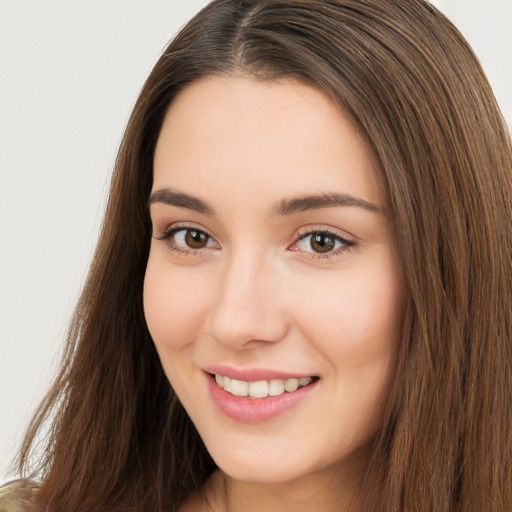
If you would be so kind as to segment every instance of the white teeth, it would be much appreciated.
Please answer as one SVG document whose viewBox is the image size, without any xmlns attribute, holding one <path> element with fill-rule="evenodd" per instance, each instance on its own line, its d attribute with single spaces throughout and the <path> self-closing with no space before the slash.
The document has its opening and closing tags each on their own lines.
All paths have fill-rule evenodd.
<svg viewBox="0 0 512 512">
<path fill-rule="evenodd" d="M 233 395 L 238 396 L 247 396 L 248 393 L 249 383 L 244 381 L 233 379 L 231 379 L 231 387 L 230 391 Z"/>
<path fill-rule="evenodd" d="M 268 396 L 269 392 L 269 385 L 267 381 L 263 380 L 262 381 L 250 382 L 249 385 L 248 395 L 254 398 L 264 398 Z"/>
<path fill-rule="evenodd" d="M 274 379 L 269 382 L 269 395 L 272 396 L 277 396 L 283 394 L 285 390 L 285 383 L 283 380 L 275 379 Z"/>
<path fill-rule="evenodd" d="M 215 380 L 218 386 L 236 396 L 256 398 L 265 398 L 268 396 L 278 396 L 285 392 L 292 392 L 311 383 L 312 377 L 293 378 L 285 380 L 279 379 L 272 379 L 269 381 L 264 380 L 249 382 L 230 378 L 215 373 Z"/>
<path fill-rule="evenodd" d="M 285 390 L 289 392 L 292 392 L 297 390 L 299 386 L 299 380 L 297 379 L 291 378 L 293 379 L 288 379 L 285 384 Z"/>
</svg>

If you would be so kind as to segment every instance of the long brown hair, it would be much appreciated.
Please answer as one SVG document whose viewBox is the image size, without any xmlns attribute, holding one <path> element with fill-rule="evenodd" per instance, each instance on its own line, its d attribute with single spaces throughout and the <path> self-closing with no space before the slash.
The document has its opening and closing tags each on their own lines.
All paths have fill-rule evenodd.
<svg viewBox="0 0 512 512">
<path fill-rule="evenodd" d="M 484 74 L 469 46 L 451 23 L 424 0 L 216 0 L 199 13 L 172 41 L 147 79 L 130 119 L 118 156 L 104 225 L 86 285 L 74 315 L 59 375 L 30 425 L 18 461 L 19 472 L 38 471 L 43 481 L 37 499 L 50 511 L 130 510 L 175 511 L 191 491 L 199 489 L 216 467 L 164 375 L 145 323 L 142 306 L 142 289 L 151 233 L 147 202 L 152 184 L 152 160 L 162 121 L 173 98 L 190 83 L 208 75 L 242 73 L 266 81 L 289 75 L 319 88 L 349 114 L 371 145 L 387 192 L 408 290 L 402 342 L 382 429 L 375 440 L 359 501 L 361 511 L 507 511 L 512 503 L 512 175 L 512 152 L 509 134 Z M 42 455 L 35 450 L 41 431 L 47 436 Z"/>
</svg>

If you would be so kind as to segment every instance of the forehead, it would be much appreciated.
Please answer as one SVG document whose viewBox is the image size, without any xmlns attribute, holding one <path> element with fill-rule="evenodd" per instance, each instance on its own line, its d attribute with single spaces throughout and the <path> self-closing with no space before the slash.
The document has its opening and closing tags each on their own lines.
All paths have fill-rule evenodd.
<svg viewBox="0 0 512 512">
<path fill-rule="evenodd" d="M 193 188 L 196 195 L 208 197 L 227 188 L 239 197 L 245 196 L 250 201 L 255 193 L 259 192 L 270 201 L 276 201 L 287 195 L 332 191 L 355 195 L 375 204 L 384 204 L 381 189 L 378 185 L 371 149 L 347 115 L 319 90 L 292 79 L 260 81 L 238 76 L 216 76 L 203 79 L 188 86 L 179 94 L 170 107 L 164 121 L 155 152 L 154 167 L 154 187 Z"/>
</svg>

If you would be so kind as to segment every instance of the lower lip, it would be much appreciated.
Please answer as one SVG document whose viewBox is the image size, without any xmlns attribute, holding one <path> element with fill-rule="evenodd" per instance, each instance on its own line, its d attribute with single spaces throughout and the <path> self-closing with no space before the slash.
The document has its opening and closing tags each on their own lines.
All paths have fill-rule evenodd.
<svg viewBox="0 0 512 512">
<path fill-rule="evenodd" d="M 315 388 L 318 380 L 293 392 L 286 392 L 281 395 L 259 399 L 235 396 L 218 386 L 212 377 L 206 373 L 209 389 L 212 400 L 216 404 L 220 411 L 230 418 L 245 423 L 258 423 L 270 420 L 288 411 L 301 403 L 311 392 Z"/>
</svg>

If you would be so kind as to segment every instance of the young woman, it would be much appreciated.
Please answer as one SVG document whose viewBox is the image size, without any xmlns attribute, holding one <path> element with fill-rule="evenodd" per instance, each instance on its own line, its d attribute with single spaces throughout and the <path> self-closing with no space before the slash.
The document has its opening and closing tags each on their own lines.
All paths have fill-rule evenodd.
<svg viewBox="0 0 512 512">
<path fill-rule="evenodd" d="M 382 511 L 507 511 L 512 503 L 512 347 L 512 158 L 510 137 L 489 86 L 470 48 L 453 26 L 423 0 L 216 0 L 199 13 L 170 44 L 147 80 L 132 115 L 120 150 L 104 225 L 95 258 L 69 332 L 67 350 L 58 377 L 31 424 L 19 457 L 19 472 L 41 482 L 20 481 L 4 489 L 3 508 L 54 511 Z M 35 449 L 41 431 L 48 441 L 42 454 Z"/>
</svg>

